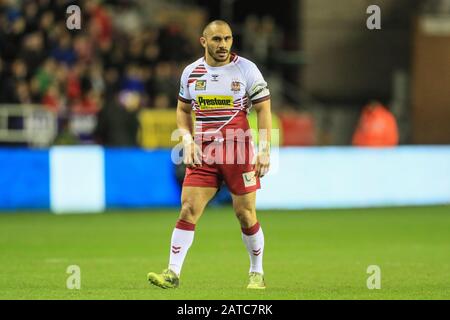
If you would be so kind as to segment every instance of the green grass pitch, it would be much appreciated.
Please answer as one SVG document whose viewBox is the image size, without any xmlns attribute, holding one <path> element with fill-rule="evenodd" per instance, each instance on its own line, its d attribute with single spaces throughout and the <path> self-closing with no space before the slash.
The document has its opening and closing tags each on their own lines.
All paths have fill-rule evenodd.
<svg viewBox="0 0 450 320">
<path fill-rule="evenodd" d="M 46 213 L 26 213 L 0 214 L 0 299 L 211 299 L 215 300 L 238 299 L 248 300 L 273 299 L 450 299 L 450 206 L 435 207 L 393 208 L 338 210 L 259 211 L 258 216 L 264 231 L 266 243 L 264 261 L 267 287 L 265 291 L 249 291 L 245 289 L 249 264 L 249 258 L 241 239 L 240 228 L 231 208 L 208 207 L 197 226 L 194 243 L 185 261 L 179 289 L 165 290 L 150 286 L 145 279 L 149 271 L 160 271 L 167 266 L 171 233 L 178 215 L 177 210 L 119 211 L 88 215 L 54 215 Z M 366 285 L 368 265 L 378 265 L 381 269 L 381 290 L 369 290 Z M 66 289 L 68 265 L 78 265 L 81 269 L 81 290 Z"/>
</svg>

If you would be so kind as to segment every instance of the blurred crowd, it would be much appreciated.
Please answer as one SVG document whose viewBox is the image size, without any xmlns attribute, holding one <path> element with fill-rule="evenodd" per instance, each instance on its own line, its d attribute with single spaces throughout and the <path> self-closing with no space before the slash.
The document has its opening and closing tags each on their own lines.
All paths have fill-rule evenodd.
<svg viewBox="0 0 450 320">
<path fill-rule="evenodd" d="M 58 120 L 58 130 L 56 140 L 49 143 L 57 144 L 98 143 L 111 146 L 137 146 L 140 126 L 138 115 L 143 108 L 154 109 L 175 108 L 179 79 L 184 67 L 198 57 L 202 50 L 198 43 L 198 29 L 203 26 L 202 16 L 194 16 L 186 10 L 181 9 L 176 18 L 157 20 L 167 11 L 150 11 L 156 2 L 146 2 L 142 8 L 137 0 L 87 0 L 81 1 L 59 0 L 2 0 L 0 6 L 0 105 L 16 104 L 20 106 L 31 104 L 39 105 L 56 115 Z M 281 108 L 280 89 L 287 85 L 284 78 L 271 76 L 280 64 L 276 61 L 277 52 L 286 46 L 285 38 L 272 17 L 248 15 L 240 29 L 236 28 L 237 40 L 233 49 L 256 62 L 270 82 L 274 111 Z M 381 107 L 368 109 L 359 124 L 352 144 L 363 145 L 382 139 L 370 128 L 381 128 L 380 124 L 386 119 L 390 128 L 389 144 L 397 144 L 396 127 Z M 307 120 L 304 115 L 290 115 L 283 122 L 286 140 L 292 131 L 292 145 L 314 144 L 312 119 L 310 114 Z M 70 31 L 66 22 L 71 15 L 66 10 L 72 3 L 80 7 L 81 29 Z M 23 122 L 16 120 L 7 123 L 11 129 L 23 126 Z M 189 29 L 179 21 L 185 21 L 194 28 Z M 310 137 L 306 143 L 304 137 Z"/>
<path fill-rule="evenodd" d="M 198 57 L 201 52 L 196 33 L 194 42 L 191 32 L 176 19 L 156 20 L 155 13 L 148 15 L 149 2 L 143 8 L 137 0 L 87 0 L 81 1 L 59 0 L 0 0 L 0 93 L 0 106 L 10 104 L 24 105 L 33 104 L 42 106 L 57 116 L 59 120 L 59 134 L 68 138 L 67 131 L 73 131 L 74 116 L 91 115 L 95 118 L 95 128 L 91 128 L 97 143 L 117 145 L 130 144 L 136 135 L 138 112 L 144 108 L 163 109 L 175 107 L 180 75 L 184 67 Z M 255 16 L 249 16 L 243 26 L 240 41 L 236 41 L 235 49 L 254 60 L 268 76 L 265 66 L 270 67 L 275 47 L 280 47 L 282 39 L 273 19 L 267 16 L 260 20 Z M 81 30 L 69 30 L 67 22 L 70 16 L 66 9 L 73 4 L 79 6 L 81 13 Z M 183 19 L 199 21 L 199 16 L 192 16 L 184 10 Z M 113 137 L 122 134 L 122 139 Z M 273 91 L 274 100 L 278 95 Z M 255 40 L 254 33 L 259 35 Z"/>
<path fill-rule="evenodd" d="M 132 1 L 80 1 L 74 2 L 63 0 L 34 0 L 16 1 L 10 0 L 0 2 L 0 84 L 0 104 L 40 104 L 62 118 L 75 114 L 96 114 L 105 106 L 120 105 L 119 93 L 128 92 L 138 93 L 138 107 L 167 108 L 175 106 L 178 83 L 182 68 L 193 56 L 193 45 L 188 41 L 179 25 L 172 23 L 165 25 L 153 25 L 146 23 L 140 14 L 138 5 Z M 66 21 L 69 16 L 66 11 L 71 4 L 77 4 L 81 9 L 81 30 L 69 30 L 66 25 Z"/>
</svg>

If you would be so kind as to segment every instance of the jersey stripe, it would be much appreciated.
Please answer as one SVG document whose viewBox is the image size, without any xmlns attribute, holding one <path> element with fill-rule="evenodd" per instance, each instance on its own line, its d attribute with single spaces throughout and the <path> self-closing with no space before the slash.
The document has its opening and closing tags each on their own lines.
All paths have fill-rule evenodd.
<svg viewBox="0 0 450 320">
<path fill-rule="evenodd" d="M 186 99 L 183 97 L 179 95 L 178 97 L 178 101 L 179 100 L 185 103 L 191 103 L 191 100 L 187 99 Z"/>
<path fill-rule="evenodd" d="M 203 64 L 197 65 L 188 77 L 188 86 L 193 83 L 200 78 L 207 74 L 207 70 Z"/>
<path fill-rule="evenodd" d="M 231 116 L 228 120 L 224 121 L 205 122 L 203 121 L 199 123 L 196 120 L 195 133 L 196 134 L 200 134 L 200 135 L 204 133 L 208 130 L 209 131 L 213 130 L 214 131 L 208 133 L 216 133 L 226 126 L 227 125 L 236 118 L 236 116 L 240 114 L 240 112 L 236 112 L 235 114 Z"/>
<path fill-rule="evenodd" d="M 229 120 L 232 116 L 211 116 L 207 117 L 203 116 L 197 116 L 196 119 L 196 121 L 204 122 L 217 121 L 225 121 Z"/>
<path fill-rule="evenodd" d="M 201 110 L 196 112 L 195 111 L 196 116 L 224 116 L 232 114 L 230 115 L 236 114 L 234 113 L 241 111 L 237 109 L 236 110 L 220 111 L 202 112 Z"/>
<path fill-rule="evenodd" d="M 252 101 L 252 104 L 256 104 L 270 99 L 270 95 L 268 95 L 261 98 L 257 99 L 256 99 Z"/>
<path fill-rule="evenodd" d="M 260 93 L 268 87 L 261 87 L 258 91 L 254 92 L 250 97 L 250 99 L 251 99 Z"/>
</svg>

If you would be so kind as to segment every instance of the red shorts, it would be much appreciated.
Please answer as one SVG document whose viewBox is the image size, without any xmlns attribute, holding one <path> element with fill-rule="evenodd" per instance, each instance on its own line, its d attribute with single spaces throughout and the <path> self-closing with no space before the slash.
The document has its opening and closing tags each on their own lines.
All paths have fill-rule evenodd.
<svg viewBox="0 0 450 320">
<path fill-rule="evenodd" d="M 203 151 L 202 165 L 193 169 L 187 168 L 183 184 L 183 186 L 202 187 L 212 187 L 219 188 L 224 181 L 231 193 L 236 195 L 240 195 L 253 192 L 260 188 L 260 181 L 259 177 L 255 177 L 255 165 L 251 163 L 254 154 L 252 141 L 243 142 L 229 141 L 220 142 L 212 141 L 202 143 L 202 153 Z"/>
</svg>

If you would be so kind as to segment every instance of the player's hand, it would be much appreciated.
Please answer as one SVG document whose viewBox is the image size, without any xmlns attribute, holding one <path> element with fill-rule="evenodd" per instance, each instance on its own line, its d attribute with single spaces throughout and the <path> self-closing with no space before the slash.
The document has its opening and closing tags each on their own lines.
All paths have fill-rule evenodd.
<svg viewBox="0 0 450 320">
<path fill-rule="evenodd" d="M 192 169 L 193 168 L 200 167 L 202 162 L 202 152 L 200 147 L 199 147 L 197 143 L 196 144 L 192 138 L 193 137 L 183 137 L 183 162 L 187 167 Z"/>
<path fill-rule="evenodd" d="M 266 175 L 269 170 L 270 166 L 270 150 L 268 149 L 266 150 L 262 150 L 258 152 L 256 160 L 255 169 L 255 176 L 261 178 L 265 175 Z"/>
</svg>

